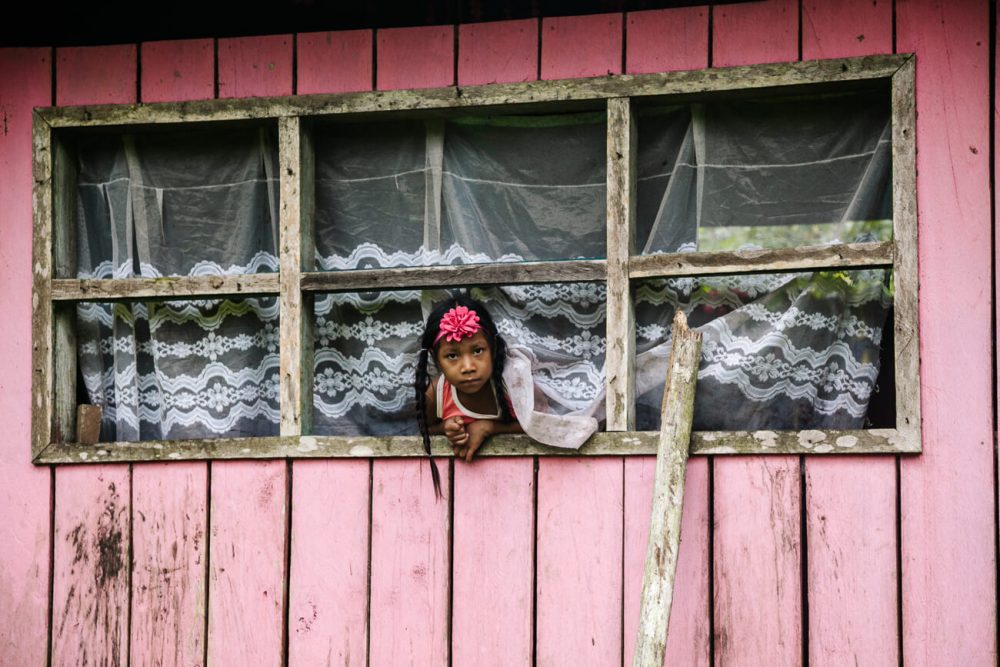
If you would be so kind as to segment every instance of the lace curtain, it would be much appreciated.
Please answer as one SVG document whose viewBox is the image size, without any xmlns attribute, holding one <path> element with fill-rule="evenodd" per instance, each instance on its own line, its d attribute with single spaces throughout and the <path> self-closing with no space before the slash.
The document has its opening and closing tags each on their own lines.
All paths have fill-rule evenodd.
<svg viewBox="0 0 1000 667">
<path fill-rule="evenodd" d="M 316 271 L 449 264 L 605 257 L 606 141 L 605 114 L 589 113 L 326 124 L 313 128 L 316 153 Z M 891 237 L 889 114 L 884 95 L 859 94 L 763 102 L 738 102 L 646 109 L 639 114 L 637 250 L 643 253 L 789 246 Z M 710 429 L 860 427 L 878 376 L 881 336 L 892 301 L 886 271 L 864 271 L 651 280 L 635 283 L 639 428 L 656 427 L 673 312 L 682 308 L 705 334 L 695 428 Z M 178 275 L 276 270 L 275 137 L 257 129 L 224 133 L 173 133 L 93 140 L 80 146 L 79 276 Z M 107 434 L 119 439 L 264 434 L 277 432 L 277 306 L 272 298 L 240 301 L 80 306 L 81 366 L 90 400 L 105 405 Z M 443 289 L 319 295 L 315 302 L 314 432 L 320 434 L 414 434 L 411 386 L 419 333 L 430 305 L 448 294 Z M 604 284 L 572 283 L 472 288 L 472 294 L 486 302 L 508 342 L 533 351 L 535 384 L 552 412 L 603 415 L 606 290 Z"/>
</svg>

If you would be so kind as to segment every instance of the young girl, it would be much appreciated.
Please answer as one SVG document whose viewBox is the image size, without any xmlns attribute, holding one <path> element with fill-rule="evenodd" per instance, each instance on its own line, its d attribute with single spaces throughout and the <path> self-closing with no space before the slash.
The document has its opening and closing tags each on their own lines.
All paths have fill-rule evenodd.
<svg viewBox="0 0 1000 667">
<path fill-rule="evenodd" d="M 426 452 L 431 455 L 430 434 L 444 434 L 452 445 L 455 455 L 470 463 L 475 453 L 489 436 L 500 433 L 521 433 L 522 429 L 512 409 L 503 380 L 504 367 L 507 357 L 507 346 L 498 333 L 492 318 L 482 303 L 465 295 L 460 295 L 437 304 L 429 315 L 421 341 L 415 383 L 418 422 Z M 428 373 L 428 357 L 432 359 L 441 375 L 431 383 Z M 431 457 L 432 476 L 436 493 L 440 494 L 439 474 L 435 462 Z"/>
</svg>

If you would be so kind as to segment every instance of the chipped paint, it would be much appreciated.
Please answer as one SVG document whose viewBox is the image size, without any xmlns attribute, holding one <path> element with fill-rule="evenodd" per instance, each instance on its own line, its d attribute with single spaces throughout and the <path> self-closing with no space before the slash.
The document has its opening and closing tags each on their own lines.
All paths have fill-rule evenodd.
<svg viewBox="0 0 1000 667">
<path fill-rule="evenodd" d="M 316 438 L 312 436 L 304 436 L 299 439 L 298 451 L 305 453 L 315 451 L 318 449 L 318 443 Z"/>
<path fill-rule="evenodd" d="M 848 435 L 837 437 L 836 444 L 838 447 L 847 448 L 852 448 L 856 446 L 858 442 L 858 438 L 854 436 Z"/>
<path fill-rule="evenodd" d="M 754 433 L 754 437 L 762 448 L 767 449 L 772 449 L 778 447 L 778 434 L 773 431 L 759 431 Z"/>
</svg>

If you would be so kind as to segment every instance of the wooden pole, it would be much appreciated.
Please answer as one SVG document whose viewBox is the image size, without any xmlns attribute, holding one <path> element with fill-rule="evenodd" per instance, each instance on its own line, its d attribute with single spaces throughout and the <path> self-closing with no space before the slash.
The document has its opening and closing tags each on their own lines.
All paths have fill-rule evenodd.
<svg viewBox="0 0 1000 667">
<path fill-rule="evenodd" d="M 686 466 L 692 427 L 696 381 L 700 357 L 701 334 L 688 328 L 686 317 L 679 311 L 673 321 L 673 339 L 667 379 L 661 410 L 661 426 L 656 468 L 650 530 L 643 581 L 639 626 L 633 665 L 637 667 L 659 667 L 663 664 L 679 544 Z"/>
</svg>

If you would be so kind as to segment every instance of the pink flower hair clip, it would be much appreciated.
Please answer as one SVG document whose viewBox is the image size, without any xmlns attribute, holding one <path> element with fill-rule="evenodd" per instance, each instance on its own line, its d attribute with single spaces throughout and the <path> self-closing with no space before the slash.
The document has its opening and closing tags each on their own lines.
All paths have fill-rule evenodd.
<svg viewBox="0 0 1000 667">
<path fill-rule="evenodd" d="M 464 306 L 456 306 L 445 313 L 440 322 L 440 330 L 435 339 L 435 344 L 443 337 L 448 341 L 458 342 L 464 338 L 474 336 L 481 328 L 478 313 Z"/>
</svg>

